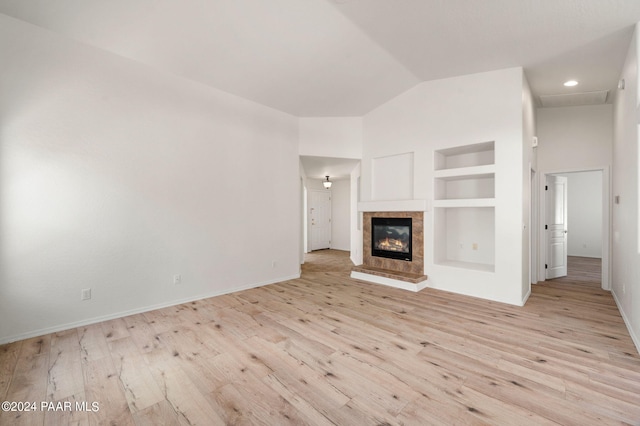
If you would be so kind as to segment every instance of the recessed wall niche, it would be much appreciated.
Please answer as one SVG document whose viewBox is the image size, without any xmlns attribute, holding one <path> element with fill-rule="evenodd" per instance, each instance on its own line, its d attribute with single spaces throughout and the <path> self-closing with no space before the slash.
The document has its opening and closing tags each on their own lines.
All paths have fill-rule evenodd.
<svg viewBox="0 0 640 426">
<path fill-rule="evenodd" d="M 414 154 L 411 152 L 403 154 L 374 158 L 371 163 L 372 171 L 372 200 L 378 201 L 395 200 L 413 200 L 414 163 Z"/>
</svg>

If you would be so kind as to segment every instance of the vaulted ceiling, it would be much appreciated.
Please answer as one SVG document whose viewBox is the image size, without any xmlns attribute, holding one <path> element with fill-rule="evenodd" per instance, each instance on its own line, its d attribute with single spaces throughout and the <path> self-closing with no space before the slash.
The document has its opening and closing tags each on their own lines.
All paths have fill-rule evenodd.
<svg viewBox="0 0 640 426">
<path fill-rule="evenodd" d="M 516 66 L 523 66 L 535 96 L 614 90 L 635 24 L 640 20 L 640 0 L 628 0 L 253 0 L 0 0 L 0 12 L 161 70 L 188 78 L 298 116 L 360 116 L 422 81 Z M 568 89 L 561 85 L 567 79 L 578 79 L 580 86 Z"/>
</svg>

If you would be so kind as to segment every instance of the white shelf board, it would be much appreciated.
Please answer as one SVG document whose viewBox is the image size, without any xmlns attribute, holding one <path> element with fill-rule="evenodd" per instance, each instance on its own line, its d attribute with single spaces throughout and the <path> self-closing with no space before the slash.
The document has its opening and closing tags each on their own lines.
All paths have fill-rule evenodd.
<svg viewBox="0 0 640 426">
<path fill-rule="evenodd" d="M 475 198 L 471 199 L 452 199 L 434 200 L 433 203 L 434 208 L 448 208 L 471 207 L 493 207 L 496 205 L 495 198 Z"/>
<path fill-rule="evenodd" d="M 495 141 L 490 141 L 486 142 L 472 144 L 468 144 L 450 148 L 446 148 L 434 151 L 444 156 L 451 156 L 462 155 L 471 153 L 475 153 L 487 151 L 495 151 Z"/>
<path fill-rule="evenodd" d="M 434 171 L 434 178 L 448 180 L 468 178 L 474 178 L 489 177 L 495 174 L 495 164 L 491 164 L 489 165 L 485 165 L 468 167 L 449 169 L 445 169 Z"/>
<path fill-rule="evenodd" d="M 358 212 L 385 212 L 416 211 L 420 211 L 422 212 L 427 211 L 427 201 L 423 199 L 416 200 L 404 200 L 384 201 L 380 201 L 358 202 Z"/>
<path fill-rule="evenodd" d="M 491 264 L 485 264 L 469 262 L 450 260 L 441 261 L 435 262 L 436 265 L 466 269 L 488 272 L 495 272 L 495 265 Z"/>
</svg>

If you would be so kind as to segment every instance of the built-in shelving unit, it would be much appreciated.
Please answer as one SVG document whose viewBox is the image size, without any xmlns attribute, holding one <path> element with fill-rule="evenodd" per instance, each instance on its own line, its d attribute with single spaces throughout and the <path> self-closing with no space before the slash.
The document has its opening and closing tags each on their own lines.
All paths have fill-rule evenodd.
<svg viewBox="0 0 640 426">
<path fill-rule="evenodd" d="M 495 260 L 495 145 L 493 141 L 438 150 L 434 152 L 434 260 L 437 265 L 493 272 Z"/>
</svg>

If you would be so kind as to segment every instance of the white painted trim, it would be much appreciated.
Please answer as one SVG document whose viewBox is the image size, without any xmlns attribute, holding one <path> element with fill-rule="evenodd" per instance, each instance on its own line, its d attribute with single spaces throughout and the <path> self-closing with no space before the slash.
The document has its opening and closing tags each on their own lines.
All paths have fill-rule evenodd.
<svg viewBox="0 0 640 426">
<path fill-rule="evenodd" d="M 252 284 L 237 288 L 229 289 L 188 298 L 176 300 L 170 302 L 162 303 L 106 315 L 46 328 L 6 337 L 0 339 L 0 345 L 39 336 L 66 330 L 110 320 L 150 311 L 178 305 L 194 301 L 223 295 L 286 281 L 300 278 L 300 274 L 289 276 Z"/>
<path fill-rule="evenodd" d="M 534 284 L 538 282 L 539 248 L 539 234 L 535 231 L 538 230 L 540 225 L 539 210 L 539 188 L 538 171 L 530 165 L 530 203 L 529 226 L 529 237 L 530 253 L 529 266 L 530 284 Z"/>
<path fill-rule="evenodd" d="M 374 283 L 388 286 L 401 289 L 417 292 L 427 287 L 427 280 L 421 282 L 416 284 L 411 283 L 403 281 L 360 272 L 352 271 L 351 274 L 351 278 Z"/>
<path fill-rule="evenodd" d="M 469 177 L 490 175 L 494 175 L 496 168 L 495 164 L 488 164 L 490 165 L 472 166 L 459 168 L 435 170 L 434 173 L 434 179 L 445 179 L 452 178 Z"/>
<path fill-rule="evenodd" d="M 638 352 L 640 355 L 640 337 L 635 335 L 632 325 L 627 316 L 626 316 L 621 304 L 618 299 L 614 291 L 612 291 L 613 298 L 622 317 L 629 333 L 632 340 L 635 345 Z"/>
<path fill-rule="evenodd" d="M 427 211 L 427 200 L 423 199 L 419 199 L 415 200 L 380 201 L 358 202 L 358 212 L 388 212 L 411 211 Z"/>
<path fill-rule="evenodd" d="M 530 286 L 529 290 L 524 297 L 519 305 L 519 306 L 523 307 L 526 303 L 532 292 Z"/>
</svg>

